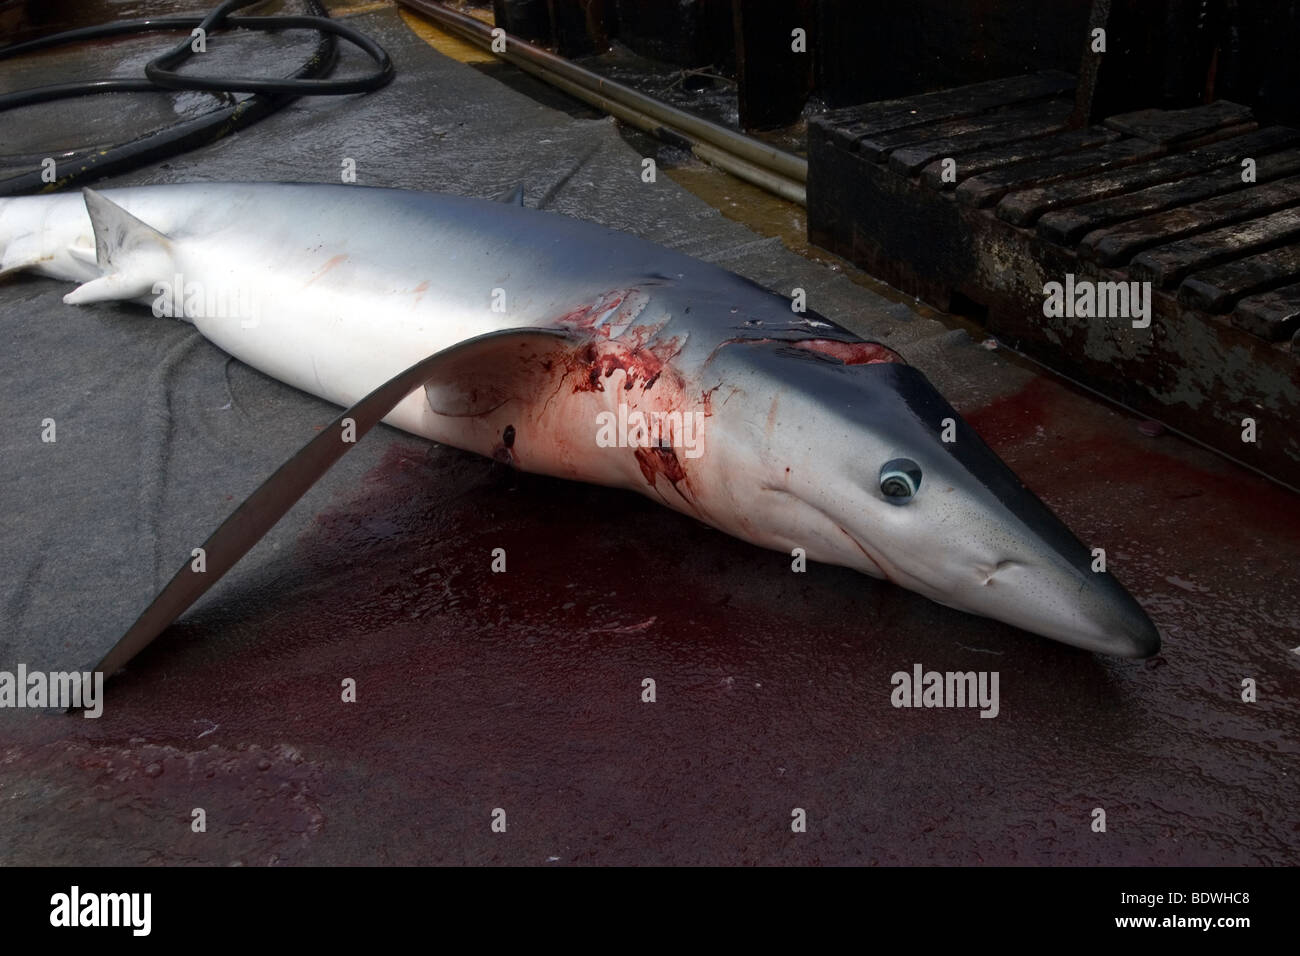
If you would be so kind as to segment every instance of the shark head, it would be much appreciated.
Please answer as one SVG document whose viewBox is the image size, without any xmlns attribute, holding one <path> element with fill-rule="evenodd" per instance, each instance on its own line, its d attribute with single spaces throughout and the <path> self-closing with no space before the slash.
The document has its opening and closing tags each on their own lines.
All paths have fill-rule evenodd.
<svg viewBox="0 0 1300 956">
<path fill-rule="evenodd" d="M 920 372 L 880 345 L 829 340 L 778 341 L 739 340 L 717 349 L 709 363 L 716 381 L 726 383 L 712 401 L 710 452 L 727 480 L 728 530 L 756 543 L 788 552 L 799 546 L 812 559 L 851 567 L 917 592 L 944 605 L 1002 621 L 1031 632 L 1098 653 L 1133 658 L 1152 656 L 1161 647 L 1158 631 L 1132 596 L 1108 573 L 1093 570 L 1094 556 L 988 447 Z"/>
</svg>

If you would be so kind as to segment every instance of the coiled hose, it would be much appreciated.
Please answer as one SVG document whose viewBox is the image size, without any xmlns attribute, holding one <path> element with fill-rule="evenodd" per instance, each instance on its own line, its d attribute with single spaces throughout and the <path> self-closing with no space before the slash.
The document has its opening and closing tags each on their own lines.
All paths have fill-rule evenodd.
<svg viewBox="0 0 1300 956">
<path fill-rule="evenodd" d="M 0 60 L 64 44 L 146 32 L 183 30 L 192 35 L 146 64 L 144 78 L 118 78 L 64 83 L 0 94 L 0 111 L 60 99 L 108 92 L 183 91 L 254 94 L 243 100 L 105 149 L 62 153 L 52 182 L 40 167 L 0 181 L 0 196 L 57 191 L 144 165 L 204 145 L 260 120 L 303 95 L 342 95 L 376 90 L 390 82 L 395 72 L 387 52 L 371 38 L 330 18 L 319 0 L 305 0 L 309 14 L 241 17 L 230 14 L 264 0 L 226 0 L 206 15 L 135 19 L 71 30 L 0 48 Z M 321 36 L 310 57 L 289 76 L 276 79 L 192 76 L 176 72 L 176 68 L 193 54 L 192 31 L 201 30 L 206 34 L 219 29 L 280 30 L 295 28 L 315 29 Z M 336 62 L 339 36 L 356 46 L 375 63 L 374 71 L 354 79 L 323 79 Z M 72 166 L 67 172 L 57 173 L 58 166 Z"/>
</svg>

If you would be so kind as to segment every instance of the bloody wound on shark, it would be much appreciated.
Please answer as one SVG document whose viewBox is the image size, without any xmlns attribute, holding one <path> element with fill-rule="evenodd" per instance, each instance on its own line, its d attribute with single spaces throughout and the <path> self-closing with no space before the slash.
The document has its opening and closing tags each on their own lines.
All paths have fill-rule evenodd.
<svg viewBox="0 0 1300 956">
<path fill-rule="evenodd" d="M 111 674 L 160 633 L 248 550 L 356 439 L 380 420 L 417 435 L 505 461 L 525 471 L 631 489 L 756 545 L 858 569 L 952 606 L 1092 651 L 1126 657 L 1147 657 L 1159 649 L 1159 635 L 1143 610 L 1111 575 L 1092 570 L 1092 554 L 978 437 L 918 370 L 883 345 L 866 340 L 737 275 L 618 231 L 516 204 L 360 186 L 210 183 L 152 186 L 0 200 L 0 271 L 24 270 L 81 284 L 64 298 L 71 305 L 117 300 L 185 305 L 172 286 L 236 289 L 235 308 L 185 308 L 183 317 L 220 348 L 270 376 L 347 408 L 247 500 L 206 542 L 204 571 L 186 564 L 99 665 Z M 620 440 L 597 440 L 610 421 L 625 423 Z M 656 425 L 629 435 L 633 421 Z"/>
</svg>

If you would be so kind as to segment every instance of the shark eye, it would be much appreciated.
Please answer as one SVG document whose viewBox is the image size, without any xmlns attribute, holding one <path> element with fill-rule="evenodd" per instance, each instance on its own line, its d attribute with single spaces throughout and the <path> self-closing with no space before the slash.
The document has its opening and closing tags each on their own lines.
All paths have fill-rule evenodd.
<svg viewBox="0 0 1300 956">
<path fill-rule="evenodd" d="M 880 489 L 886 500 L 894 504 L 907 504 L 918 491 L 923 473 L 917 463 L 909 459 L 900 458 L 888 461 L 882 467 L 880 473 Z"/>
</svg>

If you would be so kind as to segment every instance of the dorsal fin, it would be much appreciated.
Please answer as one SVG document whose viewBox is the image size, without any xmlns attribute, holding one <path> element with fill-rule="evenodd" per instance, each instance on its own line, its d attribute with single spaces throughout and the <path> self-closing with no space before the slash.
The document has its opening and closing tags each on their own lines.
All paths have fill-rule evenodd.
<svg viewBox="0 0 1300 956">
<path fill-rule="evenodd" d="M 509 205 L 524 206 L 524 187 L 522 183 L 503 193 L 498 197 L 497 201 Z"/>
<path fill-rule="evenodd" d="M 155 282 L 171 274 L 172 242 L 168 237 L 139 219 L 120 206 L 90 188 L 84 188 L 82 192 L 94 233 L 96 250 L 95 259 L 104 275 L 82 285 L 64 297 L 63 301 L 68 304 L 84 304 L 93 302 L 136 298 L 150 292 Z"/>
</svg>

